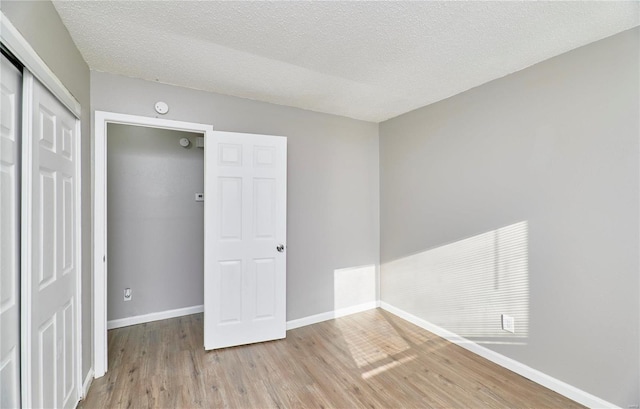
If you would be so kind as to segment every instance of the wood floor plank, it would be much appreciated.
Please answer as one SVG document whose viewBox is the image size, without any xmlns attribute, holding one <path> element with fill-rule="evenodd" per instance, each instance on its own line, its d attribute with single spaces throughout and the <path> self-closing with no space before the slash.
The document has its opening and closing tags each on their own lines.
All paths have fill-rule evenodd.
<svg viewBox="0 0 640 409">
<path fill-rule="evenodd" d="M 206 352 L 203 348 L 203 325 L 202 314 L 188 316 L 112 330 L 108 332 L 109 370 L 105 376 L 94 381 L 86 398 L 77 407 L 90 409 L 113 408 L 416 408 L 578 408 L 582 406 L 566 398 L 393 315 L 378 309 L 292 330 L 283 340 Z"/>
</svg>

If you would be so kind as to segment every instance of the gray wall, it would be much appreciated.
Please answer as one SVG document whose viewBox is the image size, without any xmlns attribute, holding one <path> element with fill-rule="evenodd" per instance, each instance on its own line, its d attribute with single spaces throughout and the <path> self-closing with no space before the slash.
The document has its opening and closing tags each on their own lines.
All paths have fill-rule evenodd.
<svg viewBox="0 0 640 409">
<path fill-rule="evenodd" d="M 199 91 L 98 72 L 91 72 L 91 89 L 92 109 L 155 117 L 154 104 L 160 100 L 167 102 L 171 108 L 165 118 L 213 125 L 216 130 L 288 136 L 287 319 L 291 320 L 333 310 L 336 304 L 334 273 L 355 267 L 378 264 L 379 250 L 379 211 L 378 125 L 337 116 Z"/>
<path fill-rule="evenodd" d="M 639 402 L 639 170 L 639 115 L 640 29 L 636 28 L 578 49 L 448 99 L 380 124 L 381 180 L 381 299 L 446 329 L 459 332 L 469 328 L 459 321 L 488 310 L 494 326 L 472 338 L 489 348 L 622 407 Z M 499 330 L 499 311 L 491 311 L 491 298 L 475 295 L 471 286 L 482 285 L 482 275 L 494 281 L 513 271 L 526 278 L 513 293 L 516 305 L 525 305 L 527 328 L 517 327 L 513 336 Z M 512 240 L 502 234 L 507 226 L 512 232 L 517 223 L 525 223 Z M 499 259 L 505 242 L 517 250 L 505 259 Z M 453 300 L 463 295 L 476 301 L 457 303 Z M 429 300 L 424 294 L 437 294 L 441 304 Z M 499 236 L 502 244 L 482 242 Z M 525 252 L 524 270 L 514 265 L 523 261 L 522 248 Z M 459 264 L 451 264 L 453 254 L 458 256 Z"/>
<path fill-rule="evenodd" d="M 112 320 L 187 307 L 203 305 L 203 227 L 204 221 L 203 202 L 195 202 L 195 194 L 204 190 L 204 150 L 195 146 L 197 137 L 202 135 L 170 130 L 114 124 L 109 124 L 107 128 L 108 162 L 108 204 L 108 306 L 107 319 Z M 132 288 L 132 300 L 124 302 L 122 295 L 125 288 Z M 181 147 L 178 141 L 184 136 L 192 142 L 188 148 Z"/>
<path fill-rule="evenodd" d="M 1 0 L 0 9 L 66 87 L 81 104 L 82 114 L 82 146 L 81 150 L 82 182 L 82 252 L 83 259 L 81 272 L 82 278 L 82 364 L 83 379 L 90 369 L 92 360 L 92 329 L 91 306 L 92 295 L 91 272 L 91 160 L 91 125 L 89 68 L 83 59 L 50 1 L 13 1 Z"/>
</svg>

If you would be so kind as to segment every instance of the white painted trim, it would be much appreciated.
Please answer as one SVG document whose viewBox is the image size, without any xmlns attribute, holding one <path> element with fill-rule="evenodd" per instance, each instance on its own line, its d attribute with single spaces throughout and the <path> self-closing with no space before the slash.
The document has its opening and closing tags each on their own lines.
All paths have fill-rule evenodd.
<svg viewBox="0 0 640 409">
<path fill-rule="evenodd" d="M 150 322 L 172 318 L 190 315 L 204 312 L 204 305 L 195 306 L 182 308 L 134 316 L 120 319 L 107 321 L 107 330 L 113 329 Z"/>
<path fill-rule="evenodd" d="M 20 271 L 21 281 L 21 396 L 22 407 L 32 408 L 32 387 L 31 383 L 32 353 L 31 334 L 32 304 L 32 278 L 30 273 L 32 269 L 32 212 L 33 200 L 32 195 L 33 175 L 32 169 L 33 165 L 33 140 L 31 136 L 33 132 L 33 102 L 34 76 L 27 70 L 23 70 L 22 106 L 22 139 L 21 196 L 21 267 Z"/>
<path fill-rule="evenodd" d="M 95 379 L 103 376 L 107 369 L 107 333 L 106 323 L 107 319 L 106 296 L 107 283 L 106 278 L 107 265 L 106 260 L 106 236 L 107 232 L 106 225 L 106 122 L 96 111 L 95 118 L 94 165 L 92 171 L 94 181 L 93 226 L 93 293 L 92 313 L 93 317 L 93 353 L 93 365 Z"/>
<path fill-rule="evenodd" d="M 81 105 L 62 83 L 19 32 L 11 23 L 9 19 L 0 10 L 0 38 L 2 42 L 39 81 L 64 105 L 79 119 L 81 115 Z"/>
<path fill-rule="evenodd" d="M 82 333 L 82 274 L 83 270 L 82 259 L 82 185 L 82 158 L 81 151 L 82 143 L 81 122 L 79 118 L 76 118 L 75 134 L 76 138 L 75 155 L 76 155 L 75 170 L 76 183 L 75 190 L 75 210 L 74 214 L 75 220 L 75 227 L 76 275 L 76 299 L 75 306 L 76 336 L 76 384 L 77 396 L 76 403 L 81 399 L 83 382 L 82 377 L 82 360 L 83 356 Z"/>
<path fill-rule="evenodd" d="M 537 370 L 517 361 L 484 347 L 472 341 L 466 339 L 458 335 L 387 303 L 381 302 L 380 304 L 381 308 L 397 316 L 464 348 L 482 357 L 516 373 L 564 396 L 590 408 L 620 408 L 615 405 Z"/>
<path fill-rule="evenodd" d="M 87 396 L 91 385 L 94 378 L 94 373 L 93 368 L 90 368 L 88 372 L 82 385 L 81 394 L 82 392 L 81 399 L 85 399 Z"/>
<path fill-rule="evenodd" d="M 193 123 L 156 118 L 101 111 L 95 111 L 94 123 L 95 129 L 94 160 L 93 176 L 94 180 L 93 255 L 93 318 L 94 326 L 93 331 L 94 339 L 93 364 L 96 378 L 102 377 L 108 369 L 107 344 L 107 300 L 106 295 L 108 266 L 106 261 L 107 251 L 107 167 L 107 123 L 115 123 L 203 133 L 207 138 L 213 133 L 213 125 Z"/>
<path fill-rule="evenodd" d="M 290 330 L 301 327 L 314 324 L 333 319 L 377 308 L 379 305 L 379 301 L 372 301 L 366 303 L 318 314 L 298 319 L 287 321 L 285 329 Z"/>
</svg>

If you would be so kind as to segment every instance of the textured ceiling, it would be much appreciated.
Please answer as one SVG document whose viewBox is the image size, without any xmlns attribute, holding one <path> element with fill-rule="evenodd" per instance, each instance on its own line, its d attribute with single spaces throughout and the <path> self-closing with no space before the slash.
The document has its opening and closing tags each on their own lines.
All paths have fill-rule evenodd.
<svg viewBox="0 0 640 409">
<path fill-rule="evenodd" d="M 378 122 L 448 97 L 567 51 L 636 26 L 640 24 L 640 2 L 316 2 L 112 1 L 53 1 L 57 10 L 91 69 L 187 87 Z"/>
</svg>

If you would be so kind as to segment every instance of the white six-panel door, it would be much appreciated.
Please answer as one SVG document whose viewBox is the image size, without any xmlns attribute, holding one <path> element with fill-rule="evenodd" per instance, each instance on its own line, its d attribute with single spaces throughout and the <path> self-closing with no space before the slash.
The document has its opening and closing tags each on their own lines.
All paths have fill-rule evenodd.
<svg viewBox="0 0 640 409">
<path fill-rule="evenodd" d="M 77 216 L 81 210 L 76 208 L 79 179 L 79 162 L 77 120 L 62 104 L 29 73 L 24 72 L 25 122 L 23 156 L 23 219 L 25 228 L 23 232 L 23 266 L 29 273 L 23 275 L 24 310 L 22 314 L 26 324 L 23 336 L 28 350 L 23 356 L 27 361 L 23 375 L 25 394 L 31 402 L 25 402 L 28 406 L 54 408 L 74 408 L 80 395 L 77 386 L 77 352 L 79 348 L 77 337 L 77 276 L 79 272 L 77 248 L 78 241 Z"/>
<path fill-rule="evenodd" d="M 19 246 L 19 167 L 19 144 L 21 136 L 21 95 L 22 73 L 17 69 L 3 56 L 1 64 L 0 81 L 0 106 L 1 110 L 0 127 L 0 293 L 0 408 L 20 408 L 20 306 L 19 267 L 20 263 Z"/>
<path fill-rule="evenodd" d="M 205 349 L 213 349 L 284 338 L 286 334 L 286 171 L 287 150 L 286 138 L 282 137 L 224 132 L 214 132 L 205 142 L 205 218 L 204 335 Z"/>
</svg>

